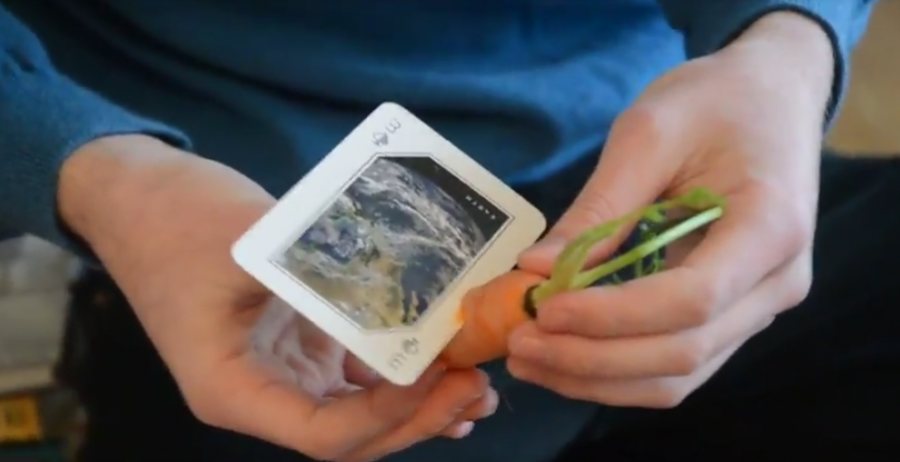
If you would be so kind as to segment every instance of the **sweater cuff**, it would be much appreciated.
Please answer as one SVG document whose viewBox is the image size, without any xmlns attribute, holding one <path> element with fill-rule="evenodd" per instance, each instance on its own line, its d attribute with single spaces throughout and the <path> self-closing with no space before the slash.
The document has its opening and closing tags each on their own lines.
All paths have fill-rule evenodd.
<svg viewBox="0 0 900 462">
<path fill-rule="evenodd" d="M 826 114 L 826 128 L 830 127 L 835 115 L 840 107 L 847 85 L 849 55 L 865 28 L 872 2 L 849 0 L 709 0 L 688 20 L 685 29 L 686 49 L 690 58 L 707 55 L 718 51 L 740 35 L 756 20 L 767 14 L 779 11 L 791 11 L 802 15 L 818 23 L 826 33 L 832 43 L 835 67 L 831 94 Z"/>
<path fill-rule="evenodd" d="M 50 69 L 34 67 L 12 55 L 0 56 L 0 127 L 0 196 L 0 237 L 15 234 L 32 234 L 58 245 L 90 261 L 95 260 L 89 249 L 67 229 L 58 216 L 57 197 L 59 174 L 64 161 L 78 148 L 95 139 L 111 135 L 142 134 L 159 138 L 179 148 L 189 149 L 189 140 L 184 134 L 161 123 L 130 113 Z"/>
</svg>

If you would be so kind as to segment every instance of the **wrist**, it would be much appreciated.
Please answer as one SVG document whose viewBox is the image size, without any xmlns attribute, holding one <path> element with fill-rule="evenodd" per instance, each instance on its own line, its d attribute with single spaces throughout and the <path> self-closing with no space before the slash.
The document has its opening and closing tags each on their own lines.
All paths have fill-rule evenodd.
<svg viewBox="0 0 900 462">
<path fill-rule="evenodd" d="M 117 222 L 126 220 L 124 211 L 144 202 L 149 194 L 161 189 L 166 182 L 170 181 L 178 166 L 188 155 L 155 138 L 142 135 L 107 136 L 90 142 L 75 151 L 63 165 L 60 173 L 57 194 L 58 213 L 65 226 L 93 248 L 97 237 L 108 234 Z"/>
<path fill-rule="evenodd" d="M 791 93 L 797 96 L 805 96 L 808 102 L 824 112 L 832 95 L 836 64 L 834 46 L 831 39 L 823 26 L 816 21 L 800 13 L 789 11 L 778 11 L 764 15 L 757 20 L 722 51 L 727 54 L 739 54 L 750 57 L 753 62 L 752 67 L 757 72 L 762 69 L 768 75 L 774 76 L 774 82 L 779 85 L 788 85 Z"/>
</svg>

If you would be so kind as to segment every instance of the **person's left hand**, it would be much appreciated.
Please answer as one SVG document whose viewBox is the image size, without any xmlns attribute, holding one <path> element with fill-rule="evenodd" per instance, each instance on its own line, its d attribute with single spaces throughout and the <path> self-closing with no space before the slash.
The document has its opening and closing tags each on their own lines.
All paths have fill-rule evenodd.
<svg viewBox="0 0 900 462">
<path fill-rule="evenodd" d="M 811 249 L 816 217 L 820 149 L 825 112 L 832 86 L 833 62 L 831 42 L 815 22 L 788 12 L 767 15 L 719 53 L 684 64 L 650 86 L 637 102 L 616 121 L 597 169 L 579 197 L 545 239 L 520 257 L 521 268 L 548 275 L 561 246 L 586 228 L 645 206 L 659 198 L 678 195 L 700 185 L 727 197 L 727 212 L 698 238 L 682 240 L 669 248 L 665 271 L 616 286 L 597 287 L 555 295 L 539 307 L 537 321 L 523 326 L 511 336 L 508 369 L 514 377 L 546 387 L 568 397 L 617 406 L 663 408 L 676 406 L 714 374 L 743 343 L 770 324 L 779 313 L 800 303 L 807 295 L 811 282 Z M 607 255 L 614 249 L 613 242 L 604 248 Z"/>
</svg>

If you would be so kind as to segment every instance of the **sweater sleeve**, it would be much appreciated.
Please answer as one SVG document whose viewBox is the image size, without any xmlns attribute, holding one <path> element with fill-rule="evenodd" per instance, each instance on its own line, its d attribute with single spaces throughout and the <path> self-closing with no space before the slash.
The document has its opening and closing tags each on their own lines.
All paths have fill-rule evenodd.
<svg viewBox="0 0 900 462">
<path fill-rule="evenodd" d="M 688 57 L 693 58 L 713 53 L 729 43 L 760 17 L 771 12 L 788 10 L 802 14 L 821 25 L 831 40 L 835 58 L 835 74 L 827 115 L 827 121 L 829 125 L 840 106 L 847 85 L 849 54 L 865 31 L 872 8 L 877 0 L 666 0 L 658 0 L 665 12 L 671 25 L 684 34 Z"/>
<path fill-rule="evenodd" d="M 0 239 L 22 234 L 32 234 L 83 255 L 82 249 L 58 219 L 56 198 L 59 172 L 64 161 L 80 146 L 99 137 L 122 134 L 145 134 L 160 138 L 176 146 L 187 148 L 189 141 L 184 134 L 163 124 L 129 112 L 62 75 L 54 67 L 39 40 L 25 25 L 0 5 L 0 199 Z"/>
</svg>

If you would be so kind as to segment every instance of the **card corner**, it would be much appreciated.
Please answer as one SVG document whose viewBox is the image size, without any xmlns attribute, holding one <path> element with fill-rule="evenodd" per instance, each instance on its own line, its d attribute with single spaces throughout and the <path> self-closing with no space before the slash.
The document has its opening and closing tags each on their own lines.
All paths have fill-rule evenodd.
<svg viewBox="0 0 900 462">
<path fill-rule="evenodd" d="M 395 112 L 399 112 L 405 114 L 411 114 L 410 111 L 400 104 L 394 101 L 388 100 L 389 101 L 384 101 L 379 104 L 374 112 L 377 113 L 388 111 Z"/>
<path fill-rule="evenodd" d="M 386 379 L 395 385 L 405 387 L 414 385 L 424 373 L 428 366 L 426 363 L 423 367 L 418 366 L 414 368 L 411 367 L 399 372 L 395 372 L 383 375 Z"/>
<path fill-rule="evenodd" d="M 249 268 L 252 264 L 250 254 L 247 248 L 249 244 L 248 239 L 249 235 L 245 234 L 237 239 L 230 247 L 229 252 L 232 259 L 239 266 L 245 269 Z"/>
</svg>

